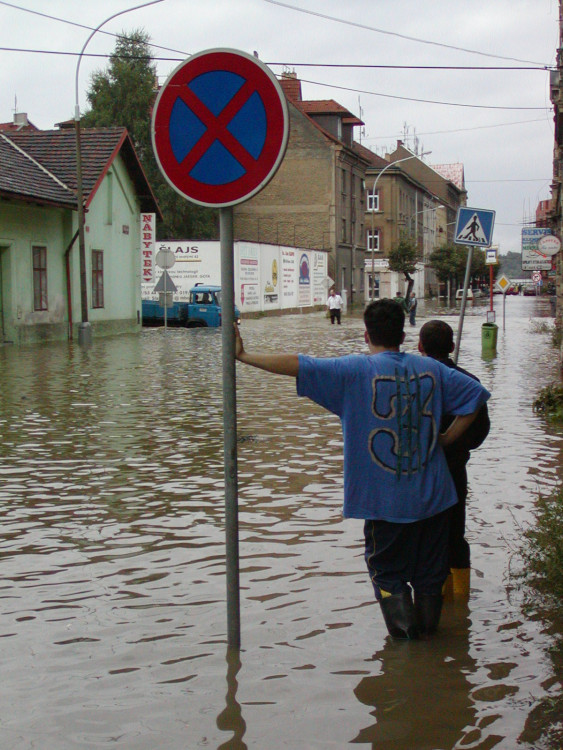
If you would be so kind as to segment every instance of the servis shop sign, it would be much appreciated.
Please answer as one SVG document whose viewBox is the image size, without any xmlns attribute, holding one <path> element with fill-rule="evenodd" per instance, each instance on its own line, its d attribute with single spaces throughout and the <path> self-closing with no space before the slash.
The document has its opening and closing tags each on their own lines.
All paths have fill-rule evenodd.
<svg viewBox="0 0 563 750">
<path fill-rule="evenodd" d="M 549 228 L 531 227 L 522 229 L 522 270 L 551 270 L 553 257 L 560 247 L 560 243 L 557 237 L 552 234 Z"/>
</svg>

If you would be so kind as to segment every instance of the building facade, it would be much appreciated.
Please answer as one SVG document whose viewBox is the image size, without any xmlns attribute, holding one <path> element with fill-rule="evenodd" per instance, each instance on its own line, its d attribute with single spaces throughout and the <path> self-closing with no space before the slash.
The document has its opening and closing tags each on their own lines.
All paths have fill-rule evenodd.
<svg viewBox="0 0 563 750">
<path fill-rule="evenodd" d="M 78 325 L 83 321 L 81 274 L 79 254 L 76 185 L 76 140 L 74 130 L 63 129 L 48 131 L 22 129 L 17 131 L 0 130 L 0 336 L 0 343 L 22 344 L 76 337 Z M 143 213 L 148 221 L 158 213 L 158 208 L 124 127 L 82 131 L 83 186 L 85 209 L 85 273 L 87 308 L 86 319 L 91 325 L 94 336 L 141 330 L 141 236 Z"/>
<path fill-rule="evenodd" d="M 397 150 L 384 159 L 357 145 L 370 164 L 366 172 L 366 208 L 365 219 L 367 252 L 365 265 L 367 278 L 366 285 L 366 296 L 394 296 L 405 291 L 406 281 L 399 275 L 389 271 L 387 258 L 391 249 L 397 246 L 403 236 L 410 238 L 417 247 L 420 260 L 417 271 L 414 276 L 414 290 L 417 296 L 438 296 L 439 286 L 429 262 L 432 251 L 438 246 L 453 240 L 455 219 L 458 207 L 465 199 L 466 193 L 438 171 L 424 162 L 420 156 L 408 150 L 399 141 Z"/>
<path fill-rule="evenodd" d="M 364 205 L 366 160 L 353 147 L 353 129 L 362 122 L 334 100 L 304 101 L 301 94 L 301 84 L 294 74 L 283 75 L 280 82 L 288 101 L 290 133 L 286 155 L 273 179 L 260 193 L 234 208 L 234 239 L 328 251 L 328 276 L 347 297 L 348 302 L 363 301 L 365 244 L 364 225 Z"/>
</svg>

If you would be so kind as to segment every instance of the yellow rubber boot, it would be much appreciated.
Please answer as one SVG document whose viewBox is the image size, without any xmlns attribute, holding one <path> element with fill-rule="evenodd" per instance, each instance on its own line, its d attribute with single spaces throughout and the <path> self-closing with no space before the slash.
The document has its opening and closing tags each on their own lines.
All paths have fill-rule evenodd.
<svg viewBox="0 0 563 750">
<path fill-rule="evenodd" d="M 442 590 L 442 596 L 447 600 L 451 600 L 453 597 L 453 578 L 451 570 L 443 585 Z"/>
<path fill-rule="evenodd" d="M 466 568 L 451 568 L 451 575 L 453 592 L 453 596 L 457 598 L 464 598 L 468 599 L 470 594 L 470 567 Z"/>
</svg>

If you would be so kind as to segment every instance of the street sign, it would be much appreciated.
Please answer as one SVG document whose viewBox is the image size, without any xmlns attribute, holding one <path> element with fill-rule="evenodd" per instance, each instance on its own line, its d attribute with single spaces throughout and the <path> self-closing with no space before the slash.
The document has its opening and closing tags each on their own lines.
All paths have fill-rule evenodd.
<svg viewBox="0 0 563 750">
<path fill-rule="evenodd" d="M 542 275 L 540 271 L 536 271 L 532 273 L 532 279 L 536 284 L 540 283 L 542 279 Z"/>
<path fill-rule="evenodd" d="M 175 253 L 168 248 L 161 248 L 156 255 L 155 261 L 158 266 L 163 269 L 169 269 L 173 267 L 175 263 Z"/>
<path fill-rule="evenodd" d="M 507 291 L 511 284 L 511 281 L 506 276 L 502 275 L 501 277 L 496 280 L 496 285 L 503 293 L 503 294 Z"/>
<path fill-rule="evenodd" d="M 541 252 L 539 248 L 539 241 L 543 238 L 551 235 L 551 230 L 547 228 L 537 227 L 528 227 L 522 229 L 522 270 L 550 270 L 552 266 L 552 256 Z"/>
<path fill-rule="evenodd" d="M 173 281 L 169 275 L 166 270 L 164 270 L 157 284 L 154 289 L 154 293 L 160 293 L 177 292 L 177 288 Z"/>
<path fill-rule="evenodd" d="M 486 249 L 485 252 L 486 257 L 485 258 L 485 263 L 487 264 L 494 265 L 498 263 L 498 246 L 494 246 Z"/>
<path fill-rule="evenodd" d="M 231 49 L 213 49 L 193 55 L 175 69 L 161 89 L 155 103 L 152 121 L 153 150 L 160 169 L 171 186 L 188 200 L 204 206 L 227 207 L 245 201 L 261 190 L 275 174 L 285 154 L 289 132 L 289 118 L 285 96 L 274 74 L 256 57 Z"/>
<path fill-rule="evenodd" d="M 545 235 L 538 240 L 537 246 L 539 253 L 547 257 L 551 257 L 559 252 L 561 248 L 561 242 L 559 238 L 554 235 Z"/>
<path fill-rule="evenodd" d="M 495 211 L 465 207 L 458 208 L 455 232 L 455 243 L 481 247 L 487 247 L 491 244 L 494 224 Z"/>
</svg>

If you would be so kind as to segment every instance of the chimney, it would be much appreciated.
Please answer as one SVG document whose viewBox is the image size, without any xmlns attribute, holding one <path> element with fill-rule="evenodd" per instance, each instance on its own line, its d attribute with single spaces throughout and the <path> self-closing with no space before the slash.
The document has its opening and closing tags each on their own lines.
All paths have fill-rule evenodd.
<svg viewBox="0 0 563 750">
<path fill-rule="evenodd" d="M 14 113 L 14 125 L 18 130 L 23 128 L 28 127 L 29 123 L 28 122 L 27 113 Z"/>
<path fill-rule="evenodd" d="M 297 79 L 296 72 L 287 70 L 282 73 L 281 78 L 279 82 L 284 93 L 287 99 L 298 102 L 302 101 L 301 83 L 299 79 Z"/>
</svg>

